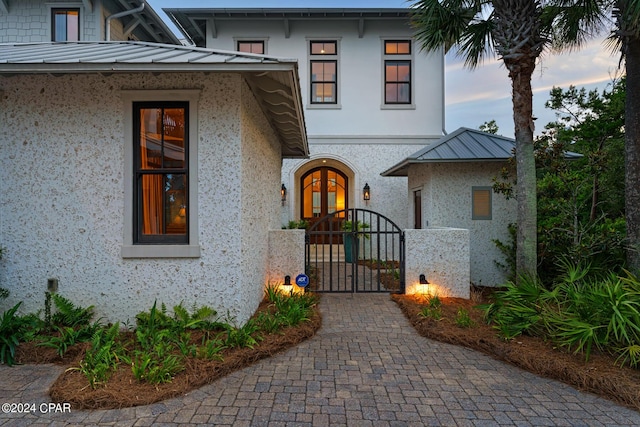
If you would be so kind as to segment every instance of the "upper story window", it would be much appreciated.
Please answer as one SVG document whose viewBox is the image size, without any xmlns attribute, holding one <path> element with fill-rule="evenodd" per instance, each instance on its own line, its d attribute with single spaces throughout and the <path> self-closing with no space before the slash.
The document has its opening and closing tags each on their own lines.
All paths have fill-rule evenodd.
<svg viewBox="0 0 640 427">
<path fill-rule="evenodd" d="M 188 157 L 188 128 L 189 116 L 188 102 L 138 102 L 133 104 L 134 120 L 134 219 L 134 243 L 188 243 L 188 214 L 189 210 L 188 189 L 189 176 Z"/>
<path fill-rule="evenodd" d="M 337 76 L 338 64 L 338 42 L 334 40 L 332 41 L 320 41 L 312 40 L 309 45 L 310 67 L 310 100 L 311 104 L 337 104 L 338 74 Z"/>
<path fill-rule="evenodd" d="M 237 51 L 241 52 L 259 54 L 265 54 L 265 42 L 262 40 L 257 40 L 253 41 L 247 40 L 248 41 L 242 40 L 237 42 Z"/>
<path fill-rule="evenodd" d="M 67 9 L 56 8 L 51 9 L 52 17 L 52 41 L 58 42 L 65 41 L 79 41 L 80 39 L 79 29 L 80 25 L 80 12 L 77 8 Z"/>
<path fill-rule="evenodd" d="M 412 104 L 412 53 L 410 40 L 384 40 L 384 104 L 388 105 L 399 104 Z"/>
</svg>

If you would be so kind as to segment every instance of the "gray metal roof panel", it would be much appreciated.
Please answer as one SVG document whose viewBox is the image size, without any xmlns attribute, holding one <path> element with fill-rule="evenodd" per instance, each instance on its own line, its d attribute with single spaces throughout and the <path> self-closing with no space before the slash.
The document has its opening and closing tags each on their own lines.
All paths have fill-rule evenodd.
<svg viewBox="0 0 640 427">
<path fill-rule="evenodd" d="M 423 148 L 380 174 L 386 176 L 407 176 L 409 164 L 456 162 L 492 161 L 504 161 L 514 156 L 515 150 L 515 140 L 507 137 L 487 133 L 472 129 L 462 127 L 440 139 L 436 142 Z M 566 152 L 565 157 L 569 159 L 579 158 L 583 156 L 573 152 Z"/>
<path fill-rule="evenodd" d="M 0 44 L 0 64 L 37 64 L 50 63 L 54 64 L 77 63 L 121 63 L 142 64 L 152 62 L 156 64 L 196 63 L 209 64 L 220 64 L 229 62 L 240 63 L 284 63 L 297 62 L 293 59 L 279 58 L 269 56 L 183 46 L 159 44 L 146 42 L 82 42 L 64 43 L 52 42 L 34 44 L 24 43 Z M 150 61 L 149 56 L 158 55 Z"/>
</svg>

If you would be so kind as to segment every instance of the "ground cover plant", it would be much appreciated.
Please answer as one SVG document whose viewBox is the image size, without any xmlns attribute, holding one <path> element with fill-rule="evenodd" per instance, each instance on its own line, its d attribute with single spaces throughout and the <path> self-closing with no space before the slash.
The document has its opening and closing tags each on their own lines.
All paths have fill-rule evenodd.
<svg viewBox="0 0 640 427">
<path fill-rule="evenodd" d="M 49 390 L 53 402 L 69 402 L 77 409 L 115 408 L 148 404 L 182 394 L 300 342 L 314 334 L 320 326 L 321 319 L 317 307 L 318 298 L 315 294 L 286 292 L 269 287 L 262 303 L 254 316 L 243 325 L 235 325 L 233 320 L 220 317 L 214 310 L 206 306 L 186 308 L 181 304 L 169 309 L 161 303 L 156 303 L 147 311 L 137 314 L 135 328 L 123 328 L 121 324 L 104 325 L 91 321 L 92 307 L 83 309 L 60 297 L 49 295 L 45 300 L 56 304 L 52 314 L 46 316 L 52 323 L 34 316 L 16 316 L 18 306 L 3 314 L 7 325 L 0 332 L 11 331 L 7 347 L 2 340 L 0 350 L 12 357 L 3 363 L 40 363 L 53 362 L 69 365 Z M 27 333 L 23 323 L 37 318 L 34 329 Z"/>
</svg>

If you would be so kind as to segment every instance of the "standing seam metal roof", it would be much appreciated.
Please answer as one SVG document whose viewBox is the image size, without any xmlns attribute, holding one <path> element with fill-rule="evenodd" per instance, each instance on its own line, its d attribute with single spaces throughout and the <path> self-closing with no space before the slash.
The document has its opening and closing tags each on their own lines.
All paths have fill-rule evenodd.
<svg viewBox="0 0 640 427">
<path fill-rule="evenodd" d="M 237 52 L 143 42 L 117 42 L 67 42 L 0 44 L 0 76 L 10 77 L 21 74 L 63 74 L 133 72 L 151 73 L 174 72 L 226 72 L 241 73 L 252 89 L 270 123 L 280 139 L 283 157 L 306 158 L 309 153 L 297 65 L 297 60 Z"/>
<path fill-rule="evenodd" d="M 515 139 L 487 133 L 472 129 L 462 127 L 432 144 L 411 155 L 396 165 L 381 173 L 382 176 L 407 176 L 409 164 L 458 162 L 495 161 L 505 161 L 515 155 Z M 579 158 L 583 155 L 567 151 L 564 155 L 568 158 Z"/>
</svg>

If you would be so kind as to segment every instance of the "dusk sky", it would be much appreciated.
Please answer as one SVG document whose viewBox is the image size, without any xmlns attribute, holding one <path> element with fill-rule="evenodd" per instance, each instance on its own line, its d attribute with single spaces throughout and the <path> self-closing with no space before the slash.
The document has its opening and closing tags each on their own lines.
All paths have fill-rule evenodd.
<svg viewBox="0 0 640 427">
<path fill-rule="evenodd" d="M 446 131 L 451 132 L 460 127 L 476 128 L 485 122 L 494 119 L 499 124 L 500 134 L 513 137 L 513 125 L 511 99 L 511 86 L 506 69 L 495 59 L 486 62 L 475 70 L 471 71 L 463 67 L 464 62 L 455 57 L 455 52 L 451 52 L 447 57 L 446 66 L 446 94 Z M 536 134 L 539 134 L 547 123 L 556 119 L 553 111 L 544 108 L 544 103 L 549 97 L 550 90 L 555 86 L 566 88 L 572 85 L 601 91 L 610 84 L 612 77 L 618 75 L 618 54 L 612 55 L 602 44 L 604 36 L 595 39 L 579 51 L 557 55 L 546 53 L 537 66 L 532 81 L 534 92 L 534 115 L 539 118 L 536 122 Z M 243 7 L 262 8 L 285 7 L 311 8 L 315 7 L 328 8 L 390 8 L 407 7 L 412 3 L 401 0 L 325 0 L 321 1 L 283 0 L 258 1 L 254 0 L 146 0 L 175 32 L 178 37 L 182 37 L 162 11 L 163 8 L 238 8 Z"/>
</svg>

